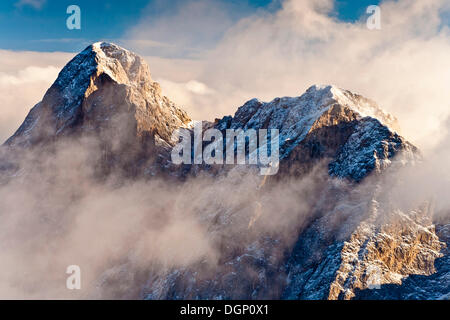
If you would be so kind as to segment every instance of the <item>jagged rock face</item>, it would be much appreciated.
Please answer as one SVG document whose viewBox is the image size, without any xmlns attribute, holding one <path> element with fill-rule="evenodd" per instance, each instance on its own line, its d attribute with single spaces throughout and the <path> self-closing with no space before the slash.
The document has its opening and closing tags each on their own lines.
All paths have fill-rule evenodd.
<svg viewBox="0 0 450 320">
<path fill-rule="evenodd" d="M 4 144 L 12 149 L 46 147 L 55 142 L 61 142 L 63 138 L 78 137 L 93 137 L 98 145 L 96 152 L 104 155 L 99 160 L 97 174 L 104 177 L 113 171 L 121 170 L 123 175 L 137 176 L 145 172 L 153 173 L 160 172 L 170 158 L 171 135 L 175 129 L 187 126 L 191 120 L 184 111 L 180 109 L 166 97 L 162 95 L 159 84 L 151 79 L 149 68 L 145 61 L 137 55 L 113 44 L 101 42 L 91 45 L 77 55 L 63 68 L 58 77 L 39 103 L 33 107 L 23 123 L 14 135 Z"/>
<path fill-rule="evenodd" d="M 215 127 L 221 130 L 230 129 L 279 129 L 280 146 L 281 170 L 290 174 L 301 175 L 306 173 L 316 164 L 318 160 L 326 158 L 330 160 L 329 167 L 329 175 L 360 181 L 373 171 L 378 172 L 390 164 L 390 160 L 398 154 L 406 161 L 414 160 L 418 155 L 417 149 L 394 131 L 398 128 L 397 120 L 382 110 L 373 102 L 359 95 L 331 86 L 320 86 L 314 85 L 299 97 L 289 97 L 277 98 L 268 103 L 264 103 L 256 99 L 252 99 L 239 108 L 234 117 L 225 117 L 217 122 Z"/>
<path fill-rule="evenodd" d="M 193 269 L 172 270 L 163 280 L 158 280 L 146 290 L 146 297 L 151 299 L 196 298 L 256 299 L 267 298 L 308 299 L 352 299 L 356 291 L 387 283 L 399 283 L 410 274 L 433 274 L 435 259 L 439 257 L 444 244 L 439 241 L 430 218 L 431 212 L 425 208 L 405 213 L 392 207 L 384 208 L 390 202 L 379 195 L 380 183 L 358 186 L 350 185 L 335 186 L 331 180 L 326 182 L 321 197 L 314 206 L 313 222 L 299 234 L 297 242 L 292 252 L 285 258 L 279 245 L 282 241 L 276 237 L 245 244 L 244 250 L 225 259 L 226 268 L 217 270 L 213 278 L 204 277 Z M 370 175 L 374 179 L 388 168 L 393 170 L 406 164 L 411 165 L 420 157 L 418 150 L 387 125 L 396 124 L 396 120 L 382 111 L 369 100 L 331 86 L 323 87 L 313 86 L 302 96 L 295 98 L 278 98 L 269 103 L 263 103 L 256 99 L 250 100 L 238 109 L 234 117 L 226 117 L 215 122 L 214 127 L 220 130 L 233 129 L 280 129 L 280 147 L 282 159 L 277 181 L 293 175 L 301 177 L 308 174 L 322 160 L 326 161 L 330 177 L 346 178 L 350 181 L 361 182 Z M 217 212 L 224 220 L 228 213 Z M 254 217 L 259 217 L 257 201 Z M 367 114 L 379 116 L 380 120 L 373 118 Z M 240 209 L 227 208 L 231 211 Z"/>
<path fill-rule="evenodd" d="M 431 211 L 427 206 L 406 212 L 396 208 L 382 191 L 389 188 L 380 180 L 384 172 L 405 165 L 412 165 L 420 157 L 417 149 L 398 134 L 397 120 L 380 109 L 373 101 L 333 86 L 312 86 L 302 96 L 277 98 L 267 103 L 252 99 L 239 108 L 234 117 L 228 116 L 213 123 L 204 123 L 205 128 L 214 127 L 223 131 L 227 129 L 278 129 L 280 133 L 280 171 L 276 176 L 250 186 L 251 190 L 240 190 L 239 172 L 204 166 L 190 166 L 183 174 L 206 172 L 218 177 L 236 175 L 235 187 L 248 201 L 223 207 L 213 193 L 210 206 L 198 209 L 199 218 L 208 227 L 216 248 L 221 248 L 219 262 L 214 268 L 201 263 L 188 267 L 152 273 L 146 282 L 139 285 L 139 298 L 158 299 L 200 298 L 207 299 L 262 299 L 267 298 L 304 299 L 341 299 L 383 297 L 412 298 L 417 287 L 416 275 L 429 276 L 428 292 L 418 296 L 423 298 L 432 297 L 432 283 L 448 276 L 448 264 L 440 258 L 439 275 L 435 275 L 434 261 L 441 256 L 445 246 L 440 240 L 430 219 Z M 113 44 L 95 42 L 68 63 L 43 98 L 31 111 L 19 129 L 6 143 L 10 150 L 38 148 L 64 137 L 87 135 L 97 137 L 112 159 L 127 155 L 127 170 L 150 176 L 161 170 L 178 170 L 169 160 L 172 132 L 181 127 L 189 127 L 190 120 L 187 114 L 162 95 L 158 84 L 152 81 L 148 67 L 142 58 Z M 289 212 L 277 212 L 272 205 L 276 200 L 270 189 L 295 177 L 300 180 L 316 171 L 322 170 L 317 183 L 308 185 L 310 208 L 309 220 L 291 223 L 289 231 L 282 234 L 270 232 L 258 234 L 256 225 L 265 219 L 277 220 Z M 0 172 L 13 172 L 17 169 L 13 160 L 0 162 Z M 105 271 L 105 277 L 115 278 L 122 270 L 121 266 Z M 395 295 L 387 293 L 385 287 L 392 285 L 398 286 Z M 378 284 L 384 288 L 379 291 L 369 289 Z M 239 235 L 241 242 L 236 243 L 235 235 Z M 136 167 L 146 167 L 143 171 L 136 171 Z M 112 161 L 106 161 L 106 166 L 112 166 Z M 152 161 L 162 157 L 164 162 Z"/>
<path fill-rule="evenodd" d="M 422 300 L 426 299 L 435 300 L 446 300 L 450 299 L 450 251 L 450 225 L 446 224 L 438 227 L 436 233 L 440 240 L 445 242 L 445 246 L 441 251 L 440 257 L 435 260 L 434 265 L 436 272 L 429 274 L 413 274 L 403 280 L 401 284 L 395 283 L 387 283 L 376 288 L 371 288 L 364 290 L 356 289 L 354 299 L 361 299 L 412 300 Z"/>
<path fill-rule="evenodd" d="M 149 68 L 142 58 L 113 44 L 105 43 L 95 43 L 73 58 L 62 70 L 57 79 L 47 92 L 41 102 L 34 106 L 19 129 L 5 144 L 12 146 L 31 146 L 54 139 L 59 136 L 70 135 L 82 128 L 82 132 L 99 131 L 103 128 L 114 128 L 115 137 L 132 137 L 142 139 L 146 137 L 156 137 L 168 142 L 174 129 L 185 126 L 190 120 L 186 113 L 177 107 L 167 98 L 161 95 L 161 91 L 159 85 L 151 79 Z"/>
<path fill-rule="evenodd" d="M 339 201 L 335 201 L 333 208 L 318 219 L 300 236 L 287 265 L 288 273 L 288 284 L 283 295 L 285 299 L 352 299 L 358 291 L 379 287 L 385 284 L 394 284 L 401 285 L 403 280 L 410 275 L 430 275 L 435 272 L 434 260 L 442 256 L 441 251 L 446 245 L 439 240 L 430 218 L 430 207 L 426 206 L 410 212 L 403 212 L 399 210 L 385 207 L 386 201 L 380 193 L 380 184 L 373 187 L 364 186 L 364 190 L 353 190 L 340 196 Z M 333 194 L 326 198 L 328 202 L 333 201 Z"/>
</svg>

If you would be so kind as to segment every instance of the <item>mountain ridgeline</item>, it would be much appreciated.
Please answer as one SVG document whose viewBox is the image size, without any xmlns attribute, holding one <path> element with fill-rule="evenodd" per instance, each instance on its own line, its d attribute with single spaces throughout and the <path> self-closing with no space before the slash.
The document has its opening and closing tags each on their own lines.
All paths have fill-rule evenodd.
<svg viewBox="0 0 450 320">
<path fill-rule="evenodd" d="M 102 42 L 92 44 L 72 59 L 62 70 L 41 101 L 33 107 L 20 127 L 4 144 L 0 153 L 0 184 L 5 189 L 14 179 L 26 180 L 43 158 L 51 156 L 56 150 L 75 144 L 84 146 L 92 160 L 92 175 L 102 181 L 113 175 L 118 175 L 126 181 L 164 181 L 175 190 L 184 184 L 207 179 L 210 190 L 217 190 L 216 202 L 201 202 L 195 209 L 195 215 L 208 231 L 208 238 L 215 252 L 214 264 L 201 259 L 183 265 L 159 266 L 139 266 L 139 274 L 120 289 L 99 296 L 108 298 L 175 299 L 426 299 L 443 298 L 448 292 L 448 285 L 439 280 L 449 275 L 447 245 L 450 239 L 447 225 L 434 226 L 432 202 L 425 201 L 415 208 L 403 208 L 390 194 L 396 171 L 421 161 L 420 151 L 400 135 L 397 119 L 379 108 L 374 101 L 331 85 L 313 85 L 300 96 L 276 98 L 269 102 L 251 99 L 238 108 L 234 116 L 226 116 L 213 122 L 203 121 L 204 128 L 214 128 L 224 133 L 230 129 L 279 129 L 279 173 L 269 177 L 255 175 L 251 166 L 237 166 L 172 163 L 170 155 L 176 141 L 171 137 L 175 130 L 193 131 L 193 122 L 189 115 L 163 95 L 157 82 L 152 80 L 148 66 L 141 57 L 114 44 Z M 118 263 L 119 267 L 109 265 L 100 273 L 105 292 L 120 276 L 123 264 Z M 239 186 L 245 186 L 248 192 L 235 199 Z"/>
</svg>

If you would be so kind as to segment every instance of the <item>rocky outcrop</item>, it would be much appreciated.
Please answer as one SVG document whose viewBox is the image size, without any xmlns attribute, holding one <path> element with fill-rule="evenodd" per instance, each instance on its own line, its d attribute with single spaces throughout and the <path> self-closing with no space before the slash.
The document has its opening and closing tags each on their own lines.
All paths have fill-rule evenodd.
<svg viewBox="0 0 450 320">
<path fill-rule="evenodd" d="M 224 259 L 223 268 L 218 268 L 211 279 L 191 270 L 172 270 L 164 279 L 147 288 L 146 297 L 151 299 L 178 298 L 212 298 L 241 299 L 249 297 L 253 299 L 269 298 L 304 299 L 352 299 L 356 291 L 367 289 L 387 283 L 399 283 L 411 274 L 432 274 L 435 259 L 439 257 L 444 246 L 437 236 L 430 218 L 432 210 L 425 206 L 414 211 L 404 212 L 392 205 L 385 193 L 390 186 L 381 186 L 382 173 L 387 169 L 396 170 L 405 165 L 412 165 L 420 159 L 419 151 L 386 124 L 396 125 L 396 120 L 362 97 L 331 86 L 312 86 L 303 96 L 294 98 L 277 98 L 267 104 L 254 98 L 239 108 L 234 117 L 228 116 L 216 121 L 214 127 L 223 131 L 227 129 L 279 129 L 281 157 L 280 174 L 269 180 L 283 181 L 292 176 L 305 177 L 320 163 L 325 162 L 330 178 L 320 186 L 322 195 L 313 205 L 310 225 L 297 232 L 298 240 L 291 250 L 283 239 L 274 236 L 262 237 L 253 242 L 245 243 L 239 252 Z M 260 217 L 265 197 L 256 201 L 253 218 L 249 221 L 249 227 Z M 218 219 L 228 221 L 225 217 L 243 208 L 227 208 L 227 212 L 216 212 Z M 336 182 L 332 177 L 345 178 L 346 182 Z M 366 114 L 378 115 L 381 120 L 371 117 Z M 230 244 L 222 243 L 225 248 Z M 370 176 L 370 182 L 364 182 Z"/>
<path fill-rule="evenodd" d="M 444 224 L 437 227 L 436 233 L 440 240 L 446 244 L 441 251 L 440 257 L 434 261 L 434 266 L 435 272 L 428 274 L 412 274 L 407 277 L 403 278 L 401 283 L 389 283 L 363 290 L 359 289 L 355 290 L 355 295 L 354 299 L 372 299 L 395 300 L 446 300 L 450 299 L 450 284 L 449 280 L 450 276 L 450 260 L 449 256 L 450 242 L 450 224 Z"/>
<path fill-rule="evenodd" d="M 21 173 L 20 166 L 10 155 L 27 149 L 39 150 L 69 138 L 93 138 L 100 145 L 103 173 L 120 168 L 130 176 L 151 178 L 163 172 L 171 174 L 182 184 L 182 177 L 205 173 L 216 178 L 209 187 L 212 191 L 205 206 L 195 209 L 200 221 L 208 227 L 212 245 L 219 252 L 215 266 L 202 261 L 186 267 L 152 271 L 147 278 L 142 270 L 138 278 L 147 280 L 132 284 L 139 287 L 139 298 L 158 299 L 237 299 L 283 298 L 288 299 L 337 299 L 370 298 L 374 287 L 398 286 L 398 293 L 405 284 L 411 289 L 414 277 L 436 275 L 435 260 L 444 259 L 445 244 L 441 242 L 431 219 L 432 207 L 428 204 L 412 210 L 401 209 L 388 196 L 389 187 L 383 180 L 384 174 L 420 160 L 420 154 L 415 147 L 398 134 L 397 119 L 382 110 L 372 101 L 361 96 L 333 86 L 311 86 L 302 96 L 277 98 L 267 103 L 254 98 L 238 108 L 234 116 L 227 116 L 212 123 L 204 123 L 204 128 L 229 129 L 278 129 L 280 141 L 280 171 L 276 176 L 268 178 L 251 175 L 251 168 L 235 166 L 235 170 L 199 165 L 174 166 L 169 159 L 174 142 L 170 139 L 174 130 L 181 128 L 191 130 L 191 118 L 162 94 L 159 85 L 151 79 L 149 68 L 142 58 L 113 44 L 95 43 L 73 58 L 63 69 L 43 98 L 30 112 L 18 130 L 6 143 L 8 157 L 0 155 L 0 184 Z M 220 201 L 224 183 L 240 196 L 240 201 Z M 117 266 L 105 271 L 102 283 L 119 277 L 123 269 Z M 291 206 L 280 202 L 281 197 L 287 202 L 304 201 L 300 206 Z M 291 189 L 295 191 L 290 198 L 283 198 Z M 412 296 L 399 293 L 396 297 L 407 298 Z M 308 212 L 292 212 L 301 208 Z M 420 297 L 435 297 L 431 294 Z"/>
<path fill-rule="evenodd" d="M 12 149 L 42 147 L 69 137 L 83 136 L 92 137 L 100 144 L 97 152 L 103 154 L 101 167 L 103 174 L 109 172 L 111 167 L 122 168 L 128 174 L 136 175 L 145 171 L 153 172 L 169 160 L 172 131 L 189 125 L 190 119 L 187 114 L 162 94 L 159 84 L 152 80 L 148 66 L 142 58 L 127 50 L 113 44 L 101 42 L 93 44 L 77 55 L 63 68 L 58 77 L 39 103 L 33 107 L 23 123 L 14 135 L 6 141 L 5 145 Z M 161 162 L 158 166 L 153 165 L 157 161 Z"/>
<path fill-rule="evenodd" d="M 329 175 L 360 181 L 372 172 L 379 172 L 390 164 L 390 159 L 398 155 L 406 161 L 412 161 L 419 156 L 417 148 L 396 133 L 398 126 L 396 118 L 380 109 L 375 103 L 361 96 L 333 86 L 322 86 L 312 85 L 302 96 L 277 98 L 267 103 L 262 102 L 257 99 L 250 100 L 238 109 L 234 117 L 227 116 L 216 122 L 215 127 L 220 130 L 233 129 L 278 129 L 280 143 L 281 169 L 286 173 L 300 176 L 308 172 L 318 161 L 326 158 L 329 162 Z"/>
<path fill-rule="evenodd" d="M 47 141 L 61 135 L 69 135 L 81 128 L 85 131 L 97 131 L 106 127 L 127 130 L 135 137 L 142 139 L 147 136 L 152 136 L 156 135 L 168 142 L 174 129 L 187 125 L 190 120 L 186 113 L 177 107 L 167 98 L 162 96 L 159 84 L 152 81 L 148 66 L 142 58 L 113 44 L 105 43 L 95 43 L 73 58 L 62 70 L 56 80 L 39 103 L 33 107 L 24 122 L 13 136 L 5 143 L 10 146 L 27 146 L 34 145 L 42 141 Z"/>
</svg>

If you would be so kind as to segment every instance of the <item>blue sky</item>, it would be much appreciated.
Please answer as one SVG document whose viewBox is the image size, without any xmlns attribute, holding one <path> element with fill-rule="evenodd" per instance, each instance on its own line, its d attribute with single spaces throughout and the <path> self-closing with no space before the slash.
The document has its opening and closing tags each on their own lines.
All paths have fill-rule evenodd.
<svg viewBox="0 0 450 320">
<path fill-rule="evenodd" d="M 75 52 L 80 50 L 93 41 L 102 40 L 108 40 L 120 43 L 127 31 L 144 18 L 151 19 L 170 14 L 182 1 L 178 0 L 133 0 L 129 1 L 117 0 L 101 1 L 81 0 L 3 0 L 0 3 L 0 28 L 5 31 L 0 33 L 0 49 L 43 51 L 62 51 Z M 258 10 L 275 10 L 279 5 L 278 1 L 264 0 L 226 0 L 226 4 L 232 19 L 238 19 L 251 14 Z M 337 0 L 335 14 L 340 20 L 351 21 L 357 20 L 364 12 L 366 7 L 371 4 L 377 4 L 379 0 Z M 70 30 L 66 29 L 67 7 L 72 4 L 77 4 L 81 9 L 81 30 Z"/>
</svg>

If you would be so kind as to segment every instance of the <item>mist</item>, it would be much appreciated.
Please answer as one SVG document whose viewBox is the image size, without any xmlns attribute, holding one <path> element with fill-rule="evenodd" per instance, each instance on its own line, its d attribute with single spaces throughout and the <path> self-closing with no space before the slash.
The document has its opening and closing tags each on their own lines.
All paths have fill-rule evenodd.
<svg viewBox="0 0 450 320">
<path fill-rule="evenodd" d="M 225 262 L 238 252 L 268 236 L 280 242 L 271 254 L 278 262 L 315 215 L 315 206 L 329 180 L 325 164 L 321 163 L 307 176 L 279 181 L 271 179 L 264 185 L 258 172 L 235 169 L 220 178 L 202 175 L 181 183 L 155 178 L 138 177 L 132 180 L 113 173 L 104 179 L 97 178 L 96 167 L 102 154 L 101 146 L 95 139 L 60 141 L 51 152 L 34 149 L 22 152 L 13 159 L 20 169 L 0 183 L 0 298 L 141 298 L 154 275 L 167 274 L 177 269 L 188 270 L 204 265 L 206 278 L 221 271 Z M 449 131 L 450 33 L 442 18 L 449 10 L 449 2 L 444 0 L 423 1 L 417 0 L 383 1 L 381 5 L 382 30 L 367 30 L 364 17 L 353 23 L 340 21 L 332 15 L 333 1 L 287 0 L 276 10 L 262 11 L 243 17 L 229 17 L 222 3 L 206 8 L 203 2 L 189 1 L 179 3 L 179 10 L 167 13 L 171 18 L 150 25 L 145 18 L 127 32 L 124 45 L 146 55 L 153 77 L 160 82 L 166 95 L 179 104 L 195 119 L 211 119 L 234 113 L 237 107 L 253 97 L 269 100 L 279 96 L 299 96 L 313 83 L 331 83 L 372 99 L 399 119 L 402 134 L 422 150 L 423 158 L 410 165 L 386 172 L 383 191 L 402 211 L 412 210 L 426 201 L 434 202 L 434 223 L 448 223 L 450 208 L 448 193 L 450 182 L 447 166 L 450 160 Z M 11 135 L 56 76 L 57 72 L 72 54 L 2 53 L 2 70 L 0 77 L 2 108 L 0 115 L 0 140 Z M 82 290 L 67 290 L 65 269 L 70 265 L 80 265 Z M 164 43 L 164 38 L 151 38 L 162 31 L 173 38 L 176 43 Z M 372 179 L 359 185 L 359 190 L 371 189 Z M 182 57 L 170 55 L 180 47 L 184 48 Z M 189 25 L 177 24 L 195 17 L 197 21 Z M 346 190 L 348 182 L 332 180 Z M 332 223 L 339 224 L 341 217 L 336 216 Z M 209 29 L 217 21 L 216 28 Z"/>
<path fill-rule="evenodd" d="M 354 22 L 346 22 L 337 19 L 333 13 L 335 0 L 282 0 L 278 9 L 260 10 L 253 14 L 237 19 L 227 16 L 233 23 L 217 31 L 217 41 L 199 44 L 199 39 L 207 39 L 210 28 L 197 29 L 184 24 L 189 16 L 199 24 L 207 25 L 215 11 L 221 12 L 215 19 L 221 22 L 228 11 L 215 2 L 211 2 L 206 9 L 199 4 L 193 11 L 194 3 L 203 3 L 195 0 L 177 4 L 177 10 L 165 11 L 156 26 L 144 16 L 137 25 L 129 30 L 123 44 L 146 56 L 155 79 L 161 82 L 164 92 L 176 102 L 183 106 L 194 119 L 211 119 L 234 113 L 237 108 L 253 97 L 267 102 L 275 97 L 300 95 L 313 84 L 332 84 L 362 95 L 375 101 L 383 108 L 397 117 L 401 126 L 401 134 L 426 152 L 434 147 L 443 138 L 442 130 L 449 115 L 450 92 L 447 88 L 450 78 L 450 33 L 445 18 L 450 9 L 448 1 L 442 0 L 423 1 L 417 0 L 381 1 L 381 30 L 369 30 L 366 25 L 367 15 Z M 197 50 L 195 56 L 172 57 L 168 51 L 159 52 L 154 46 L 146 46 L 144 40 L 151 40 L 154 34 L 162 30 L 170 30 L 171 37 L 166 37 L 165 48 L 179 51 L 182 45 L 174 40 L 186 35 L 184 39 L 191 40 L 183 46 L 194 46 Z M 204 85 L 207 90 L 193 92 L 187 84 L 192 81 L 196 81 Z"/>
<path fill-rule="evenodd" d="M 257 170 L 244 170 L 238 166 L 227 174 L 219 177 L 204 175 L 190 178 L 184 182 L 142 177 L 128 179 L 117 172 L 100 179 L 96 171 L 102 154 L 99 141 L 91 137 L 63 139 L 50 148 L 36 148 L 14 153 L 15 170 L 0 186 L 0 261 L 0 297 L 25 299 L 122 298 L 142 298 L 142 293 L 151 277 L 178 269 L 188 269 L 200 263 L 208 270 L 204 276 L 221 272 L 223 261 L 265 235 L 281 241 L 277 249 L 280 256 L 293 242 L 308 220 L 317 190 L 326 176 L 318 173 L 289 181 L 267 183 L 269 187 L 263 188 L 265 182 Z M 70 265 L 78 265 L 81 270 L 81 290 L 67 290 L 65 269 Z"/>
</svg>

